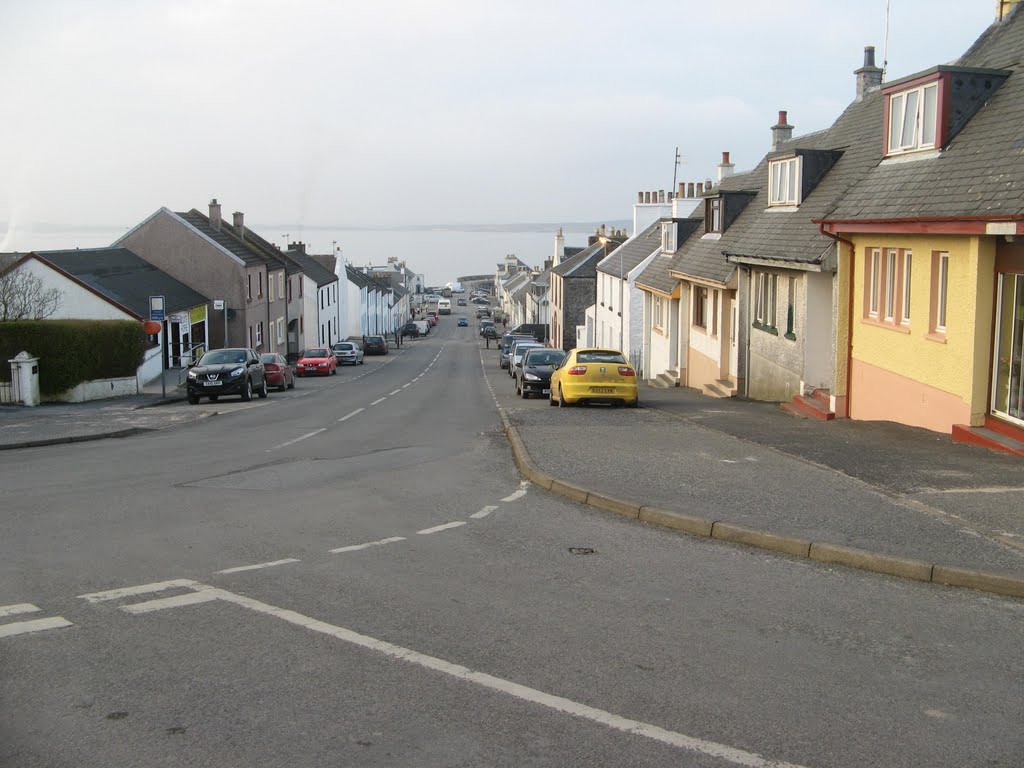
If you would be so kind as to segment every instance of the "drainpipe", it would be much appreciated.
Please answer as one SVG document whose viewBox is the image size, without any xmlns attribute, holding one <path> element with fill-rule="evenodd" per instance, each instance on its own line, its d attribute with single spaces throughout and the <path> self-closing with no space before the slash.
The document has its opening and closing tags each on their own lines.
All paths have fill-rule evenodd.
<svg viewBox="0 0 1024 768">
<path fill-rule="evenodd" d="M 852 241 L 825 230 L 825 224 L 824 220 L 818 220 L 819 232 L 837 243 L 837 250 L 840 243 L 846 244 L 850 248 L 849 265 L 847 352 L 846 417 L 850 418 L 852 407 L 852 354 L 853 344 L 852 340 L 854 287 L 855 271 L 855 246 Z"/>
<path fill-rule="evenodd" d="M 751 374 L 750 353 L 751 355 L 751 336 L 750 329 L 751 325 L 749 319 L 750 309 L 753 305 L 752 275 L 753 271 L 751 266 L 743 266 L 742 271 L 746 276 L 748 299 L 747 307 L 748 315 L 743 320 L 742 326 L 744 333 L 745 340 L 744 349 L 744 397 L 749 400 L 749 390 Z M 740 320 L 737 316 L 737 325 L 740 325 Z M 739 333 L 739 327 L 735 331 Z"/>
</svg>

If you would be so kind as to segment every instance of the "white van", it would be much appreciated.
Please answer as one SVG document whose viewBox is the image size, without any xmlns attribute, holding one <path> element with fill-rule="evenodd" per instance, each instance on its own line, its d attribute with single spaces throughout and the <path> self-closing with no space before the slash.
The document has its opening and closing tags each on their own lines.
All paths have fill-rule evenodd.
<svg viewBox="0 0 1024 768">
<path fill-rule="evenodd" d="M 417 320 L 413 321 L 416 325 L 419 331 L 419 336 L 427 336 L 430 331 L 431 325 L 428 321 L 424 320 Z"/>
</svg>

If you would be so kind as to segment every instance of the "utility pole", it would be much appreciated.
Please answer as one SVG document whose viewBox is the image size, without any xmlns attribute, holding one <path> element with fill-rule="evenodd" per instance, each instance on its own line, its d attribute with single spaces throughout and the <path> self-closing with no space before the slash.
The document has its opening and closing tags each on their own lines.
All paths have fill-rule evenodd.
<svg viewBox="0 0 1024 768">
<path fill-rule="evenodd" d="M 682 157 L 679 151 L 678 145 L 675 149 L 674 162 L 673 181 L 671 189 L 671 193 L 674 194 L 677 187 L 677 172 L 682 160 Z"/>
</svg>

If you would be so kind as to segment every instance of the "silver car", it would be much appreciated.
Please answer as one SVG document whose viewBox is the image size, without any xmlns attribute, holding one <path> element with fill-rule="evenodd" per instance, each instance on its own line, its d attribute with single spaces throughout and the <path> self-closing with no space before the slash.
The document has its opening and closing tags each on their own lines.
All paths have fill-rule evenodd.
<svg viewBox="0 0 1024 768">
<path fill-rule="evenodd" d="M 509 355 L 509 376 L 515 378 L 517 365 L 521 367 L 523 357 L 527 350 L 537 348 L 545 347 L 532 338 L 528 340 L 517 340 L 512 343 Z"/>
<path fill-rule="evenodd" d="M 347 364 L 356 365 L 364 363 L 364 355 L 363 351 L 357 343 L 345 341 L 336 343 L 332 346 L 332 350 L 338 365 Z"/>
</svg>

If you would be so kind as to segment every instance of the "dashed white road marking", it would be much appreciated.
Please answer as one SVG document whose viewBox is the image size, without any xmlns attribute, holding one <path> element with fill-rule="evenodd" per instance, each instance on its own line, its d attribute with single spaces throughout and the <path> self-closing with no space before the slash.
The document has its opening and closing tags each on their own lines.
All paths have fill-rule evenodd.
<svg viewBox="0 0 1024 768">
<path fill-rule="evenodd" d="M 0 618 L 15 615 L 41 611 L 38 607 L 32 604 L 24 603 L 5 606 L 0 606 Z"/>
<path fill-rule="evenodd" d="M 293 439 L 267 449 L 268 452 L 292 445 L 326 431 L 326 428 L 321 428 Z"/>
<path fill-rule="evenodd" d="M 497 506 L 489 505 L 484 507 L 477 512 L 470 515 L 471 518 L 478 519 L 485 517 L 498 508 Z"/>
<path fill-rule="evenodd" d="M 119 599 L 126 597 L 152 593 L 182 587 L 187 587 L 191 588 L 197 586 L 197 582 L 186 579 L 178 579 L 169 581 L 159 582 L 80 595 L 79 597 L 91 603 L 95 603 Z"/>
<path fill-rule="evenodd" d="M 365 408 L 359 408 L 344 416 L 338 419 L 339 422 L 343 422 L 359 414 L 360 413 L 364 412 Z"/>
<path fill-rule="evenodd" d="M 515 501 L 525 496 L 527 492 L 527 488 L 520 488 L 520 489 L 505 497 L 500 500 L 503 502 L 510 502 Z"/>
<path fill-rule="evenodd" d="M 588 720 L 633 736 L 640 736 L 677 748 L 712 757 L 747 768 L 802 768 L 798 765 L 770 759 L 746 750 L 668 730 L 652 724 L 619 716 L 609 712 L 526 686 L 360 633 L 224 590 L 196 584 L 196 602 L 218 599 L 348 643 L 408 663 L 568 715 Z M 169 599 L 150 602 L 161 603 L 163 607 L 172 607 Z"/>
<path fill-rule="evenodd" d="M 290 563 L 300 562 L 300 559 L 290 558 L 280 560 L 251 565 L 235 567 L 221 570 L 214 572 L 217 574 L 228 574 L 240 572 L 267 568 Z"/>
<path fill-rule="evenodd" d="M 328 550 L 332 553 L 339 553 L 355 551 L 401 541 L 405 540 L 405 537 L 398 536 L 356 545 L 351 545 Z"/>
<path fill-rule="evenodd" d="M 218 599 L 217 595 L 213 594 L 213 590 L 203 590 L 175 596 L 122 606 L 121 609 L 126 612 L 135 615 L 172 608 L 209 602 Z"/>
<path fill-rule="evenodd" d="M 400 389 L 397 389 L 387 395 L 389 396 L 393 396 L 400 393 Z"/>
<path fill-rule="evenodd" d="M 371 406 L 374 406 L 382 402 L 388 398 L 386 396 L 380 398 L 376 400 L 371 403 Z"/>
<path fill-rule="evenodd" d="M 407 383 L 402 386 L 403 389 L 408 387 L 411 385 L 411 381 L 410 383 Z"/>
<path fill-rule="evenodd" d="M 17 622 L 0 625 L 0 638 L 65 627 L 73 626 L 73 624 L 62 617 L 54 617 L 39 619 Z"/>
<path fill-rule="evenodd" d="M 465 521 L 456 521 L 417 531 L 417 534 L 422 535 L 427 535 L 465 525 Z"/>
</svg>

